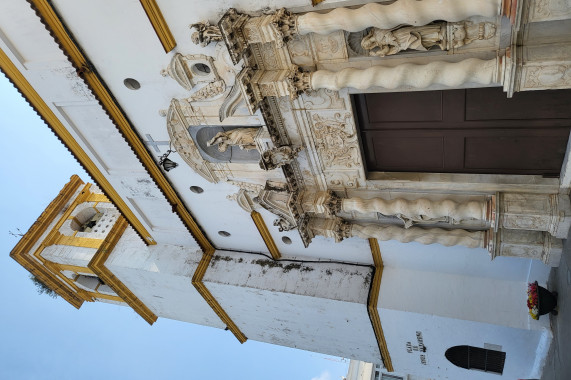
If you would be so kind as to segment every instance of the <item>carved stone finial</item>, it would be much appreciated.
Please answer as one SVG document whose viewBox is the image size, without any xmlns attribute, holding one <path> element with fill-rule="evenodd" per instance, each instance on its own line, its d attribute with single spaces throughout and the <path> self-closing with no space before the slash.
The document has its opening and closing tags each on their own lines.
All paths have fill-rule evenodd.
<svg viewBox="0 0 571 380">
<path fill-rule="evenodd" d="M 193 43 L 202 46 L 200 47 L 205 47 L 212 42 L 222 41 L 222 35 L 219 28 L 214 25 L 210 25 L 209 21 L 204 22 L 200 22 L 189 25 L 191 29 L 197 29 L 193 34 L 192 32 L 191 38 Z"/>
<path fill-rule="evenodd" d="M 311 83 L 311 72 L 304 72 L 299 66 L 294 66 L 290 71 L 287 76 L 287 83 L 290 94 L 290 98 L 293 100 L 303 93 L 312 90 Z"/>
<path fill-rule="evenodd" d="M 298 156 L 296 155 L 303 149 L 300 147 L 293 148 L 290 146 L 282 146 L 277 148 L 273 148 L 265 151 L 261 154 L 261 158 L 259 162 L 260 167 L 264 170 L 272 170 L 282 166 L 289 163 Z"/>
</svg>

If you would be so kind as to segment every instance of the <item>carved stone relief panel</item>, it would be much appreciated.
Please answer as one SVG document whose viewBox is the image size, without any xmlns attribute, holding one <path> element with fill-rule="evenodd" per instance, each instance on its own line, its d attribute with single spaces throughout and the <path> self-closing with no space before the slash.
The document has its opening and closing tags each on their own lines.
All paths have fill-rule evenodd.
<svg viewBox="0 0 571 380">
<path fill-rule="evenodd" d="M 546 45 L 530 46 L 524 48 L 524 56 L 525 62 L 536 61 L 571 61 L 571 44 L 551 43 Z"/>
<path fill-rule="evenodd" d="M 527 66 L 523 68 L 522 83 L 520 90 L 560 89 L 571 88 L 571 62 L 563 64 L 541 65 Z"/>
<path fill-rule="evenodd" d="M 559 20 L 571 18 L 571 0 L 531 0 L 529 22 L 534 22 L 554 20 Z"/>
<path fill-rule="evenodd" d="M 310 110 L 330 109 L 335 110 L 343 110 L 347 109 L 345 100 L 341 98 L 338 91 L 331 90 L 325 89 L 320 89 L 318 90 L 309 92 L 302 97 L 303 102 L 305 109 Z"/>
<path fill-rule="evenodd" d="M 345 39 L 345 34 L 341 29 L 332 33 L 325 35 L 315 34 L 311 34 L 311 43 L 314 55 L 317 61 L 344 61 L 348 59 L 348 54 Z"/>
<path fill-rule="evenodd" d="M 310 38 L 307 36 L 297 36 L 293 39 L 287 45 L 292 63 L 301 66 L 315 66 L 315 60 L 312 52 Z"/>
<path fill-rule="evenodd" d="M 335 190 L 343 190 L 347 188 L 356 188 L 360 185 L 358 179 L 362 177 L 358 170 L 349 170 L 347 171 L 326 171 L 324 172 L 327 183 L 327 188 Z"/>
<path fill-rule="evenodd" d="M 316 148 L 321 160 L 322 167 L 324 171 L 334 169 L 340 170 L 355 169 L 362 166 L 358 138 L 353 119 L 352 113 L 348 112 L 308 112 Z"/>
</svg>

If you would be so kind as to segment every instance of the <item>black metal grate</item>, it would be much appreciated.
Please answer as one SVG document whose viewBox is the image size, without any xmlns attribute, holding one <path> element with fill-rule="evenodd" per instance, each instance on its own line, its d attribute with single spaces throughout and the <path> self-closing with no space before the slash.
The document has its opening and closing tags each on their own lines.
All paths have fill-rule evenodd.
<svg viewBox="0 0 571 380">
<path fill-rule="evenodd" d="M 505 362 L 506 353 L 504 352 L 480 348 L 466 345 L 455 346 L 448 349 L 445 354 L 446 358 L 453 364 L 459 367 L 469 369 L 474 369 L 501 374 L 502 374 Z"/>
</svg>

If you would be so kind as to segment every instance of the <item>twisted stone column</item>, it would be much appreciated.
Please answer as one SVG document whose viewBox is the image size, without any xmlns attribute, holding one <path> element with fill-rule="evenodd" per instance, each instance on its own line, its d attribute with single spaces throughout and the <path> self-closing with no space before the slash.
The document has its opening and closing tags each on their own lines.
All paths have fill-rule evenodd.
<svg viewBox="0 0 571 380">
<path fill-rule="evenodd" d="M 370 3 L 356 9 L 338 8 L 328 13 L 319 13 L 311 12 L 297 17 L 297 33 L 304 35 L 310 33 L 316 33 L 325 35 L 337 30 L 344 30 L 350 32 L 357 32 L 370 27 L 376 27 L 382 29 L 390 29 L 401 24 L 414 25 L 418 26 L 427 24 L 435 20 L 458 21 L 474 16 L 494 17 L 498 15 L 500 10 L 501 0 L 471 0 L 467 1 L 451 0 L 399 0 L 391 4 L 386 5 L 377 3 Z"/>
<path fill-rule="evenodd" d="M 396 89 L 400 87 L 426 88 L 434 84 L 443 85 L 449 87 L 458 87 L 467 82 L 488 85 L 499 81 L 498 72 L 498 59 L 486 60 L 472 58 L 453 63 L 440 61 L 422 65 L 407 63 L 394 67 L 374 66 L 364 70 L 352 68 L 347 68 L 337 72 L 333 72 L 326 70 L 318 70 L 312 73 L 302 73 L 301 76 L 310 76 L 309 81 L 299 78 L 294 83 L 298 87 L 305 82 L 309 84 L 310 89 L 316 90 L 321 89 L 328 89 L 337 91 L 343 88 L 351 87 L 360 90 L 366 90 L 373 87 L 379 87 L 389 89 Z"/>
<path fill-rule="evenodd" d="M 396 226 L 388 225 L 366 224 L 368 225 L 352 224 L 351 231 L 351 236 L 359 237 L 364 239 L 375 238 L 382 241 L 395 240 L 405 243 L 412 242 L 417 242 L 428 245 L 437 243 L 446 246 L 462 245 L 471 248 L 488 248 L 489 231 L 468 231 L 459 229 L 449 230 L 438 228 L 434 228 L 426 229 L 418 227 L 413 227 L 406 229 Z"/>
<path fill-rule="evenodd" d="M 450 200 L 434 201 L 424 198 L 413 200 L 400 199 L 388 200 L 380 198 L 371 199 L 353 198 L 341 199 L 341 210 L 347 212 L 353 212 L 364 213 L 377 212 L 389 216 L 394 215 L 405 221 L 405 229 L 411 226 L 415 223 L 435 223 L 440 221 L 447 222 L 451 224 L 458 224 L 466 220 L 475 220 L 492 221 L 493 203 L 492 199 L 485 201 L 472 201 L 464 203 L 460 203 Z"/>
<path fill-rule="evenodd" d="M 338 217 L 332 218 L 321 218 L 311 217 L 305 225 L 301 226 L 300 232 L 310 237 L 317 235 L 334 238 L 337 243 L 347 238 L 352 237 L 358 237 L 364 239 L 375 238 L 382 241 L 393 240 L 399 241 L 404 243 L 413 242 L 418 242 L 422 244 L 440 244 L 446 246 L 451 246 L 460 245 L 472 248 L 485 248 L 492 247 L 491 241 L 493 238 L 493 231 L 470 231 L 458 229 L 449 230 L 440 228 L 431 228 L 427 229 L 418 227 L 412 227 L 408 229 L 393 225 L 367 224 L 360 224 L 346 221 Z"/>
</svg>

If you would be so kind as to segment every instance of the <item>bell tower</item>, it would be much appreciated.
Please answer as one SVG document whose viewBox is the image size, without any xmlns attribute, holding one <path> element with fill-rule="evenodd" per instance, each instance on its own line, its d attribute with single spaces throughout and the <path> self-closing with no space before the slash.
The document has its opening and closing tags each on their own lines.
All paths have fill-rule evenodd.
<svg viewBox="0 0 571 380">
<path fill-rule="evenodd" d="M 126 223 L 118 211 L 102 192 L 94 185 L 85 183 L 75 174 L 16 245 L 9 255 L 13 258 L 39 280 L 76 308 L 80 308 L 84 301 L 98 301 L 114 303 L 121 303 L 125 302 L 105 281 L 93 261 L 100 255 L 103 249 L 108 249 L 111 242 L 117 240 L 125 229 Z"/>
</svg>

